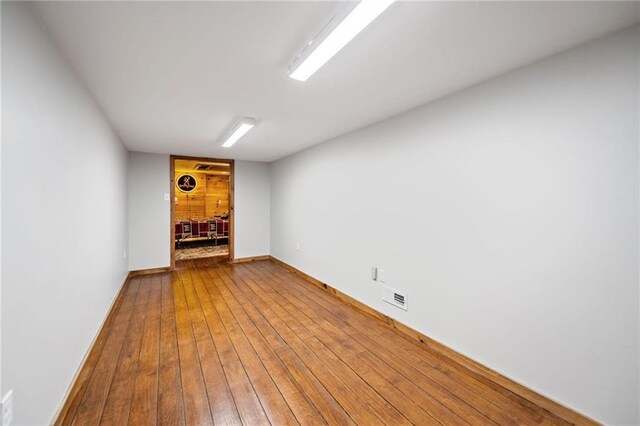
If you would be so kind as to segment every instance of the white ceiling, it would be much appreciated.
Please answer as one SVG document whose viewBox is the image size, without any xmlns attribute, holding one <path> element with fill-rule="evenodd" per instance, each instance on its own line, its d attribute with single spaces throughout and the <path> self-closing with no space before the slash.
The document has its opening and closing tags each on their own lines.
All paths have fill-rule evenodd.
<svg viewBox="0 0 640 426">
<path fill-rule="evenodd" d="M 339 4 L 330 2 L 34 2 L 33 8 L 105 113 L 129 150 L 251 160 L 271 161 L 409 109 L 574 46 L 637 23 L 640 18 L 640 2 L 396 2 L 306 83 L 287 78 L 286 66 L 308 40 L 327 22 Z M 231 149 L 222 148 L 218 140 L 240 115 L 257 117 L 257 126 Z"/>
</svg>

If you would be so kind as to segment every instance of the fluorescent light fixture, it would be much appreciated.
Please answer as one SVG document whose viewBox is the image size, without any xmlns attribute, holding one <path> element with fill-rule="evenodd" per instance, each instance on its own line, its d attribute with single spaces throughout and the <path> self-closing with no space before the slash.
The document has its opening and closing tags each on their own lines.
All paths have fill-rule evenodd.
<svg viewBox="0 0 640 426">
<path fill-rule="evenodd" d="M 333 18 L 318 35 L 315 39 L 311 41 L 295 59 L 289 68 L 289 77 L 301 81 L 305 81 L 310 77 L 327 62 L 378 16 L 392 4 L 394 0 L 361 0 L 348 14 L 344 11 Z M 346 15 L 340 22 L 339 17 Z M 339 22 L 335 27 L 333 22 Z"/>
<path fill-rule="evenodd" d="M 244 117 L 240 118 L 228 133 L 224 140 L 223 147 L 231 147 L 235 143 L 250 130 L 255 126 L 255 119 L 248 117 Z"/>
</svg>

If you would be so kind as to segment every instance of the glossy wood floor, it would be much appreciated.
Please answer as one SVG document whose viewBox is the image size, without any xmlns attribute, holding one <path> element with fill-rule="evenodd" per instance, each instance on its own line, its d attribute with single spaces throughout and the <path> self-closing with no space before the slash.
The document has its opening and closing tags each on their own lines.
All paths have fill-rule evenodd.
<svg viewBox="0 0 640 426">
<path fill-rule="evenodd" d="M 132 278 L 124 289 L 122 301 L 102 334 L 103 344 L 94 361 L 87 364 L 80 374 L 81 385 L 68 401 L 68 410 L 60 420 L 65 424 L 147 425 L 158 424 L 176 425 L 243 424 L 249 425 L 322 424 L 398 425 L 409 424 L 477 425 L 500 424 L 564 424 L 563 420 L 465 368 L 441 354 L 412 341 L 390 326 L 356 310 L 271 261 L 231 265 L 204 259 L 180 262 L 175 272 Z"/>
</svg>

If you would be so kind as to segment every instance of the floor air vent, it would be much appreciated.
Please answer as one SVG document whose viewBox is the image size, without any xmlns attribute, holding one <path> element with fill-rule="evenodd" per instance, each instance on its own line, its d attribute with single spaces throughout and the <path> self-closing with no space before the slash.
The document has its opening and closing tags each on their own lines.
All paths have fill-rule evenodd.
<svg viewBox="0 0 640 426">
<path fill-rule="evenodd" d="M 398 291 L 390 287 L 383 286 L 383 300 L 386 302 L 391 304 L 404 310 L 408 310 L 407 299 L 407 294 Z"/>
<path fill-rule="evenodd" d="M 206 164 L 197 163 L 194 167 L 195 170 L 211 170 L 216 168 L 218 166 Z"/>
</svg>

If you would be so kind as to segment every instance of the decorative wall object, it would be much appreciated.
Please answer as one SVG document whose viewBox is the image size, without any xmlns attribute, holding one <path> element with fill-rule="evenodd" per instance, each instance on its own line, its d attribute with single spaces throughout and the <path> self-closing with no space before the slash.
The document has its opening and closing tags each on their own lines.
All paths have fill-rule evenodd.
<svg viewBox="0 0 640 426">
<path fill-rule="evenodd" d="M 188 193 L 192 192 L 196 189 L 197 185 L 197 179 L 193 176 L 189 174 L 181 174 L 176 180 L 176 184 L 178 189 L 183 192 Z"/>
</svg>

